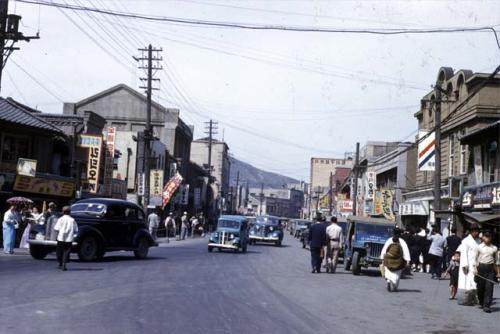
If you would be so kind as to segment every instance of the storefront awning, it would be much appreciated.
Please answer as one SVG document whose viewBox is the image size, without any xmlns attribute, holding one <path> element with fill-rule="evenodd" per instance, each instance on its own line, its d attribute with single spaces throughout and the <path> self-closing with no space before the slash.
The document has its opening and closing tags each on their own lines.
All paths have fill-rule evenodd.
<svg viewBox="0 0 500 334">
<path fill-rule="evenodd" d="M 494 223 L 500 225 L 500 213 L 470 212 L 463 212 L 464 217 L 469 221 L 473 223 L 477 223 L 481 224 L 488 223 Z"/>
<path fill-rule="evenodd" d="M 473 144 L 479 142 L 484 141 L 484 138 L 498 138 L 499 134 L 500 120 L 492 123 L 481 128 L 471 132 L 459 138 L 460 142 L 463 144 Z"/>
</svg>

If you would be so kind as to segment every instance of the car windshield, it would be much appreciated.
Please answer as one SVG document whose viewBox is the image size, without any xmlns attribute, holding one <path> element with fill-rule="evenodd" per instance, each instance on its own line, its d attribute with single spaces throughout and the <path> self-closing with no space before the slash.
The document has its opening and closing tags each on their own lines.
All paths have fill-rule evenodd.
<svg viewBox="0 0 500 334">
<path fill-rule="evenodd" d="M 367 241 L 384 242 L 392 236 L 392 232 L 394 227 L 390 225 L 384 225 L 366 224 L 358 223 L 356 226 L 356 239 L 363 241 Z"/>
<path fill-rule="evenodd" d="M 219 220 L 218 225 L 219 228 L 225 228 L 238 229 L 240 225 L 240 223 L 236 221 L 228 220 Z"/>
<path fill-rule="evenodd" d="M 77 203 L 71 206 L 71 214 L 76 216 L 80 215 L 95 216 L 101 216 L 106 210 L 106 205 L 99 203 Z"/>
<path fill-rule="evenodd" d="M 261 216 L 256 218 L 256 222 L 257 224 L 261 224 L 277 226 L 279 225 L 279 219 L 277 218 Z"/>
</svg>

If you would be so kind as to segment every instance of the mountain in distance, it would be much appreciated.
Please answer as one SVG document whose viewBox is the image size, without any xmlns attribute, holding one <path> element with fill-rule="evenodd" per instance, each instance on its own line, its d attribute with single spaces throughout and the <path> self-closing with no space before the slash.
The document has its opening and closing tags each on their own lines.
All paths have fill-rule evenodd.
<svg viewBox="0 0 500 334">
<path fill-rule="evenodd" d="M 268 172 L 255 167 L 250 164 L 237 159 L 233 157 L 230 157 L 231 166 L 230 169 L 230 182 L 233 186 L 236 184 L 237 174 L 239 170 L 240 176 L 239 174 L 240 185 L 245 184 L 248 179 L 249 187 L 254 188 L 262 187 L 261 186 L 263 182 L 265 188 L 281 188 L 289 184 L 295 184 L 300 182 L 299 180 L 273 172 Z"/>
</svg>

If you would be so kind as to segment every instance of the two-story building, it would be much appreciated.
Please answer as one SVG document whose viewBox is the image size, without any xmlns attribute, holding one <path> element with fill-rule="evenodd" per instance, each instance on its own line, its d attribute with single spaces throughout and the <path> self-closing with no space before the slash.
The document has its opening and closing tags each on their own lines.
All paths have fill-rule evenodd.
<svg viewBox="0 0 500 334">
<path fill-rule="evenodd" d="M 437 82 L 443 92 L 440 102 L 436 102 L 437 95 L 435 89 L 422 97 L 420 110 L 415 114 L 418 124 L 419 133 L 433 132 L 435 125 L 435 117 L 436 103 L 441 103 L 441 131 L 440 154 L 441 172 L 439 176 L 441 188 L 440 196 L 441 208 L 440 216 L 442 230 L 447 230 L 452 222 L 460 222 L 456 215 L 452 215 L 454 207 L 459 203 L 461 190 L 471 185 L 490 183 L 498 181 L 498 150 L 496 146 L 500 137 L 495 124 L 500 118 L 500 74 L 491 79 L 487 73 L 474 73 L 469 70 L 461 70 L 455 71 L 448 67 L 443 67 L 438 71 Z M 403 194 L 403 201 L 410 213 L 415 212 L 419 213 L 420 218 L 413 214 L 409 215 L 407 223 L 432 225 L 436 222 L 433 205 L 434 198 L 433 185 L 435 172 L 431 170 L 416 170 L 415 187 Z M 420 208 L 430 208 L 428 215 L 423 217 Z"/>
</svg>

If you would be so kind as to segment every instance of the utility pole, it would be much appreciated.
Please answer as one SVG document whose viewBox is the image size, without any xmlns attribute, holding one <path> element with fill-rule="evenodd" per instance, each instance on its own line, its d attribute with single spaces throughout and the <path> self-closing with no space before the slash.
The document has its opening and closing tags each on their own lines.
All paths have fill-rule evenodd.
<svg viewBox="0 0 500 334">
<path fill-rule="evenodd" d="M 28 42 L 32 39 L 39 39 L 39 33 L 35 36 L 25 36 L 20 32 L 18 30 L 21 16 L 13 14 L 8 15 L 8 0 L 0 0 L 0 48 L 2 59 L 0 70 L 0 91 L 1 89 L 1 82 L 3 70 L 6 64 L 9 57 L 14 50 L 19 50 L 19 48 L 14 46 L 15 43 L 22 40 Z M 6 44 L 10 42 L 9 46 Z"/>
<path fill-rule="evenodd" d="M 354 169 L 354 177 L 353 188 L 354 186 L 353 193 L 353 215 L 356 216 L 357 214 L 357 197 L 358 187 L 359 167 L 359 156 L 360 144 L 358 141 L 356 144 L 355 162 Z"/>
<path fill-rule="evenodd" d="M 240 194 L 239 183 L 240 176 L 240 172 L 238 169 L 237 174 L 236 184 L 236 188 L 235 209 L 238 210 L 239 208 L 241 203 L 240 202 L 240 198 L 241 198 Z"/>
<path fill-rule="evenodd" d="M 139 87 L 146 90 L 147 101 L 146 120 L 146 125 L 143 134 L 143 150 L 144 154 L 143 161 L 144 185 L 144 191 L 143 206 L 146 210 L 148 208 L 150 197 L 150 188 L 149 190 L 150 172 L 151 142 L 154 139 L 151 124 L 152 90 L 160 90 L 157 88 L 153 88 L 152 81 L 159 81 L 159 79 L 153 77 L 153 70 L 157 71 L 163 68 L 158 64 L 162 59 L 159 55 L 162 49 L 153 48 L 151 44 L 146 48 L 142 48 L 138 49 L 142 54 L 140 58 L 134 57 L 135 61 L 141 61 L 140 69 L 146 70 L 147 78 L 140 78 L 141 82 L 146 82 L 146 86 L 141 86 Z"/>
<path fill-rule="evenodd" d="M 333 181 L 333 172 L 330 172 L 329 185 L 329 211 L 330 215 L 332 214 L 333 204 Z"/>
<path fill-rule="evenodd" d="M 440 83 L 438 80 L 435 87 L 436 96 L 435 101 L 435 161 L 434 184 L 434 200 L 433 205 L 434 209 L 435 225 L 440 227 L 440 219 L 436 211 L 441 210 L 441 103 L 442 93 Z"/>
<path fill-rule="evenodd" d="M 213 136 L 218 133 L 217 132 L 217 127 L 218 123 L 213 121 L 214 120 L 210 120 L 210 121 L 205 123 L 207 124 L 205 133 L 208 135 L 208 142 L 209 140 L 208 147 L 208 164 L 207 168 L 210 178 L 212 171 L 212 154 Z"/>
<path fill-rule="evenodd" d="M 259 208 L 259 215 L 262 215 L 262 207 L 264 195 L 264 183 L 261 183 L 261 187 L 260 198 L 259 203 L 260 201 Z"/>
</svg>

